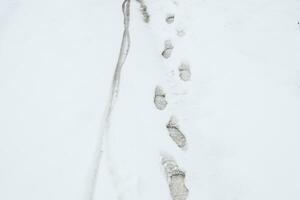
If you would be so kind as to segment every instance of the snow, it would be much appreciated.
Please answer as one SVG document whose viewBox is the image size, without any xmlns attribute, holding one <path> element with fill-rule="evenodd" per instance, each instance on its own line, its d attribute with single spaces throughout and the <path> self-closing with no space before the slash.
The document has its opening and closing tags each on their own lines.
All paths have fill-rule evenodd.
<svg viewBox="0 0 300 200">
<path fill-rule="evenodd" d="M 280 1 L 276 0 L 188 0 L 146 1 L 151 22 L 145 24 L 137 2 L 132 0 L 130 25 L 131 47 L 122 71 L 119 95 L 112 113 L 110 128 L 104 139 L 104 157 L 99 169 L 95 199 L 120 200 L 136 200 L 171 199 L 161 160 L 161 154 L 171 154 L 186 173 L 186 184 L 190 191 L 188 200 L 251 200 L 280 199 L 298 200 L 300 196 L 300 159 L 299 155 L 300 105 L 300 35 L 299 16 L 300 2 L 293 0 Z M 119 51 L 123 30 L 122 1 L 70 0 L 39 1 L 35 0 L 0 0 L 0 200 L 67 200 L 87 200 L 97 141 L 101 129 L 104 110 L 109 97 L 110 86 Z M 187 140 L 187 149 L 181 150 L 169 136 L 166 126 L 172 114 L 176 117 Z M 165 110 L 157 110 L 153 101 L 156 85 L 164 88 L 168 104 Z M 178 68 L 183 63 L 190 63 L 191 81 L 181 81 Z M 171 40 L 174 47 L 171 57 L 166 59 L 161 56 L 166 40 Z M 169 14 L 175 14 L 174 23 L 168 24 L 165 20 Z M 176 33 L 182 30 L 186 33 L 181 38 Z"/>
</svg>

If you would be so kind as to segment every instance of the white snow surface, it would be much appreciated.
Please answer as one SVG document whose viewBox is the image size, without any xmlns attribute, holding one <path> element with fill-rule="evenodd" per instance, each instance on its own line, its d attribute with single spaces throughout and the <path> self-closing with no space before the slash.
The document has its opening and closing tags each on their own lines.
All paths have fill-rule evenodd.
<svg viewBox="0 0 300 200">
<path fill-rule="evenodd" d="M 95 200 L 171 200 L 167 180 L 160 162 L 161 154 L 171 154 L 186 173 L 186 184 L 190 191 L 188 200 L 300 200 L 300 194 L 300 58 L 300 13 L 300 2 L 296 0 L 183 0 L 145 1 L 150 15 L 150 23 L 144 23 L 137 1 L 132 0 L 130 25 L 131 47 L 121 75 L 120 92 L 112 114 L 109 132 L 105 136 L 104 156 L 99 171 Z M 85 0 L 0 0 L 0 200 L 87 200 L 93 162 L 105 107 L 108 100 L 111 81 L 118 56 L 123 31 L 122 0 Z M 169 136 L 166 126 L 172 114 L 179 119 L 180 129 L 187 137 L 188 147 L 184 150 L 179 149 Z M 154 90 L 158 85 L 164 88 L 168 104 L 165 110 L 157 110 L 153 104 Z M 178 68 L 182 62 L 189 62 L 192 74 L 191 80 L 186 82 L 180 81 Z M 167 39 L 172 40 L 174 49 L 169 60 L 160 56 Z M 174 24 L 166 24 L 165 17 L 170 13 L 175 15 Z M 175 32 L 185 30 L 185 36 L 179 38 Z"/>
</svg>

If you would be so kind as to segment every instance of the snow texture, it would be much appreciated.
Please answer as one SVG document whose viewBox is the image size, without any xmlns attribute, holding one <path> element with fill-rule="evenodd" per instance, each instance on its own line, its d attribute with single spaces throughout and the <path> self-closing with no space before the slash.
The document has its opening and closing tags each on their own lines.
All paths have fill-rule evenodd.
<svg viewBox="0 0 300 200">
<path fill-rule="evenodd" d="M 187 200 L 300 200 L 300 145 L 300 58 L 300 4 L 299 0 L 170 0 L 155 1 L 144 0 L 150 19 L 149 23 L 144 22 L 139 2 L 131 0 L 130 9 L 130 31 L 131 40 L 130 51 L 122 68 L 117 100 L 110 118 L 110 128 L 103 138 L 104 151 L 95 187 L 94 200 L 171 200 L 170 176 L 166 180 L 164 167 L 161 163 L 161 152 L 167 152 L 185 174 L 176 176 L 175 186 L 184 179 L 185 185 L 189 190 Z M 111 82 L 117 62 L 124 29 L 122 7 L 123 0 L 0 0 L 0 200 L 90 200 L 91 182 L 97 152 L 99 148 L 99 134 L 102 130 L 103 114 L 110 99 Z M 188 149 L 183 152 L 169 136 L 166 125 L 172 115 L 176 116 L 188 143 Z M 158 111 L 153 102 L 155 86 L 160 86 L 166 95 L 167 108 Z M 192 73 L 190 81 L 181 81 L 179 67 L 184 62 L 188 62 Z M 172 41 L 173 51 L 167 60 L 162 55 L 165 40 Z M 166 23 L 166 16 L 171 13 L 175 15 L 174 22 L 170 24 Z"/>
</svg>

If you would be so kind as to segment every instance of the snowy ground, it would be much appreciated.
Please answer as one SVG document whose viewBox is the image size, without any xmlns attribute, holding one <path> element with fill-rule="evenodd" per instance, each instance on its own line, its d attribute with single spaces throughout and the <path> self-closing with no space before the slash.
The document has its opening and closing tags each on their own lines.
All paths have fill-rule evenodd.
<svg viewBox="0 0 300 200">
<path fill-rule="evenodd" d="M 131 36 L 131 48 L 122 72 L 119 96 L 112 114 L 111 127 L 105 139 L 105 149 L 97 183 L 96 199 L 115 200 L 171 200 L 166 179 L 160 161 L 162 153 L 170 154 L 176 159 L 180 167 L 186 171 L 186 184 L 190 191 L 188 200 L 267 200 L 300 200 L 300 149 L 299 145 L 300 139 L 300 24 L 300 2 L 296 0 L 281 1 L 277 0 L 188 0 L 146 1 L 151 18 L 148 24 L 143 22 L 138 3 L 132 0 L 130 32 Z M 92 166 L 104 111 L 108 99 L 111 80 L 118 56 L 123 28 L 123 17 L 121 11 L 122 0 L 109 1 L 99 0 L 56 0 L 50 1 L 26 0 L 0 0 L 0 200 L 87 200 Z M 186 150 L 179 149 L 169 136 L 166 126 L 171 115 L 177 116 L 182 131 L 187 138 L 188 146 Z M 156 109 L 153 102 L 154 91 L 157 84 L 165 88 L 168 107 L 161 111 Z M 178 67 L 182 61 L 190 63 L 192 75 L 190 82 L 181 81 L 178 74 Z M 161 55 L 166 39 L 172 40 L 175 49 L 169 59 L 164 59 Z M 170 13 L 176 14 L 174 24 L 166 24 L 165 17 Z M 176 36 L 179 30 L 186 31 L 183 37 Z"/>
</svg>

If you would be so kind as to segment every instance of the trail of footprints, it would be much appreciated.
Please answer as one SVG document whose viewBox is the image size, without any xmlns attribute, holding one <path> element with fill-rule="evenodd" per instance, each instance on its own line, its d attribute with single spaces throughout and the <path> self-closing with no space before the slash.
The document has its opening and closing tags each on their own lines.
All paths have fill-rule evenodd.
<svg viewBox="0 0 300 200">
<path fill-rule="evenodd" d="M 172 156 L 164 154 L 162 155 L 161 164 L 163 165 L 169 186 L 170 193 L 173 200 L 186 200 L 188 196 L 189 191 L 185 183 L 185 179 L 186 175 L 184 171 L 180 169 L 174 158 Z M 171 116 L 165 128 L 167 129 L 170 137 L 177 146 L 181 149 L 186 149 L 187 144 L 187 140 L 185 136 L 181 130 L 180 131 L 178 120 L 175 116 Z M 154 93 L 154 103 L 155 107 L 159 110 L 165 110 L 168 104 L 166 92 L 164 90 L 161 86 L 156 86 Z M 179 74 L 179 78 L 183 81 L 189 81 L 191 78 L 191 72 L 189 64 L 183 61 L 178 68 Z M 166 40 L 164 43 L 164 48 L 160 55 L 164 58 L 168 60 L 171 56 L 174 48 L 173 44 L 171 40 Z M 149 23 L 150 19 L 150 16 L 148 12 L 147 7 L 144 0 L 135 0 L 140 3 L 140 9 L 143 19 L 145 23 Z M 174 23 L 175 19 L 175 15 L 171 13 L 168 13 L 164 21 L 168 24 Z M 182 37 L 185 35 L 185 31 L 182 29 L 177 29 L 176 31 L 178 37 Z"/>
<path fill-rule="evenodd" d="M 188 196 L 189 191 L 185 183 L 185 179 L 186 173 L 181 169 L 180 169 L 175 160 L 172 156 L 163 154 L 162 157 L 161 164 L 163 165 L 169 186 L 170 193 L 173 200 L 186 200 Z M 168 122 L 165 127 L 168 131 L 170 138 L 181 150 L 186 149 L 187 144 L 187 140 L 183 132 L 180 130 L 178 120 L 175 116 L 171 116 Z M 154 93 L 154 101 L 155 107 L 159 110 L 165 110 L 168 104 L 166 92 L 164 90 L 161 86 L 156 86 Z M 179 73 L 179 77 L 183 81 L 189 81 L 191 78 L 191 72 L 189 64 L 183 61 L 178 68 Z M 174 48 L 173 44 L 171 40 L 166 40 L 164 44 L 164 48 L 161 54 L 162 58 L 169 59 L 171 56 Z M 165 19 L 166 24 L 173 24 L 175 20 L 175 14 L 168 14 Z M 177 29 L 177 35 L 180 37 L 184 35 L 184 30 L 180 30 L 179 33 Z"/>
</svg>

